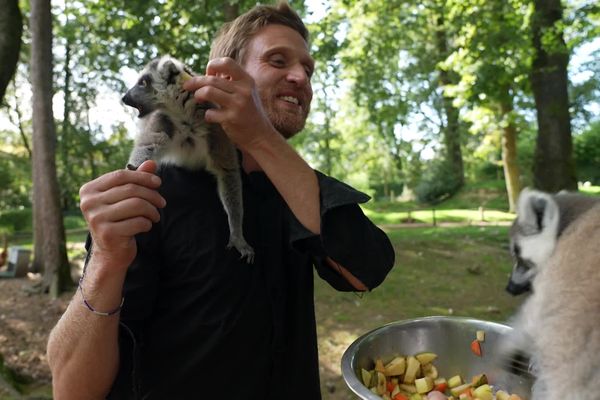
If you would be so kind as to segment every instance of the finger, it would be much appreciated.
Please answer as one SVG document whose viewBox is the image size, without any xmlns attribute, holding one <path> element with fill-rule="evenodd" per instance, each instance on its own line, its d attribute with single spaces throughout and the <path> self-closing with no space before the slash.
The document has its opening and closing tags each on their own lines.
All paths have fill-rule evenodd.
<svg viewBox="0 0 600 400">
<path fill-rule="evenodd" d="M 245 79 L 248 75 L 236 61 L 229 57 L 223 57 L 210 60 L 208 64 L 207 63 L 206 75 L 213 75 L 227 77 L 231 80 L 240 80 Z"/>
<path fill-rule="evenodd" d="M 124 185 L 117 186 L 106 191 L 100 193 L 97 199 L 98 204 L 115 204 L 129 198 L 139 198 L 148 201 L 155 207 L 162 208 L 166 205 L 166 201 L 156 190 L 147 188 L 147 187 L 136 184 L 129 183 Z"/>
<path fill-rule="evenodd" d="M 160 219 L 160 214 L 157 209 L 150 203 L 144 200 L 137 198 L 129 198 L 118 203 L 107 205 L 91 210 L 86 216 L 91 227 L 96 229 L 106 223 L 116 222 L 138 217 L 143 217 L 157 223 Z"/>
<path fill-rule="evenodd" d="M 139 233 L 150 231 L 153 225 L 153 221 L 144 217 L 139 216 L 115 222 L 106 222 L 99 227 L 93 234 L 94 237 L 101 238 L 104 242 L 109 241 L 122 240 L 123 237 L 130 238 Z"/>
<path fill-rule="evenodd" d="M 134 171 L 122 169 L 105 174 L 83 186 L 80 192 L 101 191 L 106 191 L 113 187 L 130 183 L 133 183 L 155 189 L 159 187 L 161 183 L 160 178 L 152 173 L 138 170 Z M 148 161 L 142 164 L 145 168 L 151 168 L 152 164 Z M 145 165 L 145 163 L 150 163 Z"/>
<path fill-rule="evenodd" d="M 221 107 L 224 107 L 230 104 L 230 102 L 234 99 L 234 95 L 218 88 L 211 86 L 204 86 L 194 92 L 194 97 L 197 103 L 209 102 L 215 104 Z"/>
<path fill-rule="evenodd" d="M 153 160 L 148 160 L 144 162 L 138 167 L 137 171 L 147 172 L 150 173 L 155 174 L 157 169 L 157 163 Z"/>
<path fill-rule="evenodd" d="M 222 123 L 227 121 L 227 118 L 225 110 L 219 109 L 210 109 L 205 112 L 205 121 L 208 123 L 215 123 L 222 124 Z"/>
<path fill-rule="evenodd" d="M 205 87 L 210 86 L 217 88 L 225 92 L 230 93 L 235 93 L 235 87 L 233 82 L 222 77 L 216 76 L 197 76 L 188 81 L 183 85 L 183 89 L 189 91 L 196 91 L 200 89 Z"/>
</svg>

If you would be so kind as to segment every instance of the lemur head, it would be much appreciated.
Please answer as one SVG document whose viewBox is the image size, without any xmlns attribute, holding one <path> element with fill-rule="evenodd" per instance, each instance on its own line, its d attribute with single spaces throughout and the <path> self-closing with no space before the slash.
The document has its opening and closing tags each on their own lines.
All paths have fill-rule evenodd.
<svg viewBox="0 0 600 400">
<path fill-rule="evenodd" d="M 561 234 L 571 223 L 600 201 L 600 199 L 575 193 L 561 192 L 555 195 L 549 194 L 535 190 L 525 189 L 520 194 L 517 205 L 517 217 L 510 230 L 510 248 L 514 261 L 513 269 L 506 290 L 512 294 L 517 295 L 530 290 L 533 277 L 544 265 L 552 255 Z"/>
<path fill-rule="evenodd" d="M 172 102 L 176 97 L 184 92 L 181 86 L 184 82 L 192 77 L 193 73 L 181 62 L 169 56 L 164 56 L 153 60 L 147 64 L 140 74 L 136 84 L 127 91 L 122 100 L 127 105 L 136 108 L 139 112 L 138 118 L 141 118 L 164 105 L 167 102 Z"/>
</svg>

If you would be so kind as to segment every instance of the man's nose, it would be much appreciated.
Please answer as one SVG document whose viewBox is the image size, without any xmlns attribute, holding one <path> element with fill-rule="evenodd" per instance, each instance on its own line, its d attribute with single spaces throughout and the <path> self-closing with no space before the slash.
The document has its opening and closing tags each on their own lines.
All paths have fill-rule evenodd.
<svg viewBox="0 0 600 400">
<path fill-rule="evenodd" d="M 287 77 L 288 81 L 293 82 L 299 86 L 302 86 L 310 83 L 310 78 L 304 66 L 299 64 L 295 64 L 297 65 L 292 66 L 289 71 Z"/>
</svg>

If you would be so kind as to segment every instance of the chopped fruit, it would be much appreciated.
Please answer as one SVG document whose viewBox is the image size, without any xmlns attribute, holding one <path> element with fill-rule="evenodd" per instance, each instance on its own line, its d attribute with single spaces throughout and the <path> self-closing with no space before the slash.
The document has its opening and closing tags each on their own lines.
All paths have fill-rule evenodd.
<svg viewBox="0 0 600 400">
<path fill-rule="evenodd" d="M 421 363 L 416 359 L 418 358 L 411 356 L 407 358 L 407 365 L 405 374 L 403 379 L 404 383 L 413 383 L 415 380 L 417 374 L 420 370 Z"/>
<path fill-rule="evenodd" d="M 417 392 L 422 394 L 431 391 L 433 388 L 433 379 L 429 377 L 423 377 L 425 378 L 420 378 L 415 380 L 415 385 Z"/>
<path fill-rule="evenodd" d="M 404 374 L 406 369 L 406 361 L 404 357 L 397 357 L 392 360 L 385 366 L 383 371 L 386 376 L 395 376 Z"/>
<path fill-rule="evenodd" d="M 482 356 L 481 346 L 479 341 L 477 340 L 473 340 L 471 343 L 470 348 L 471 346 L 471 351 L 476 355 L 480 357 Z"/>
<path fill-rule="evenodd" d="M 422 353 L 416 354 L 415 357 L 421 364 L 428 364 L 430 363 L 437 358 L 437 354 L 430 352 L 424 352 Z"/>
<path fill-rule="evenodd" d="M 479 342 L 484 342 L 485 340 L 485 331 L 481 330 L 478 330 L 476 333 L 476 337 Z"/>
</svg>

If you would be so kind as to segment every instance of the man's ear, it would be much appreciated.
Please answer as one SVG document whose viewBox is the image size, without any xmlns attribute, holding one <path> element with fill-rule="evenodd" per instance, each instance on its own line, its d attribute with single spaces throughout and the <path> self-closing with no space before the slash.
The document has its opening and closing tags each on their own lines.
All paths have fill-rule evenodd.
<svg viewBox="0 0 600 400">
<path fill-rule="evenodd" d="M 560 216 L 558 206 L 552 196 L 546 193 L 539 191 L 525 188 L 520 194 L 517 206 L 518 220 L 519 225 L 524 235 L 530 235 L 542 232 L 550 227 L 554 227 L 558 226 L 558 221 Z"/>
</svg>

